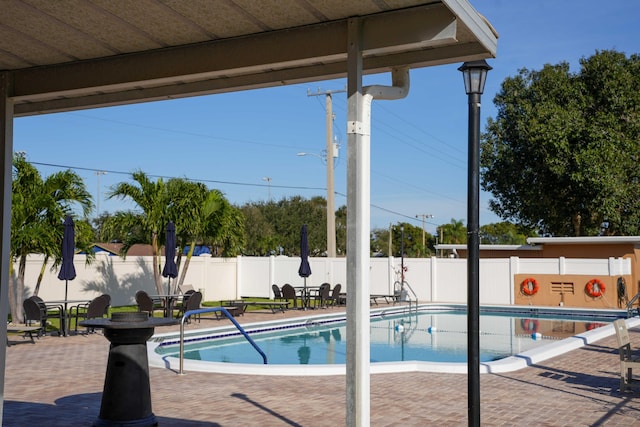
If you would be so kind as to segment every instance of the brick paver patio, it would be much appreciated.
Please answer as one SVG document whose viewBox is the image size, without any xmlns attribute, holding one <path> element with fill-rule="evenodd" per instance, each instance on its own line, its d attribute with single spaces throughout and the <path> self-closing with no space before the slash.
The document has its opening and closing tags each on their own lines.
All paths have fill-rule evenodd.
<svg viewBox="0 0 640 427">
<path fill-rule="evenodd" d="M 619 366 L 615 335 L 595 343 L 510 374 L 481 374 L 481 418 L 483 426 L 640 426 L 640 392 L 619 393 Z M 307 377 L 267 377 L 193 372 L 183 376 L 166 369 L 150 368 L 153 411 L 161 426 L 339 426 L 345 424 L 345 376 Z M 3 426 L 90 426 L 98 416 L 109 346 L 108 341 L 99 333 L 66 337 L 46 336 L 34 343 L 11 336 L 13 345 L 7 349 Z M 399 373 L 371 375 L 371 426 L 467 426 L 467 376 L 463 374 Z M 299 315 L 305 312 L 290 311 L 285 314 L 250 313 L 238 319 L 242 323 Z M 190 327 L 216 326 L 228 320 L 204 320 Z M 640 347 L 640 330 L 632 329 L 630 333 L 634 347 Z M 155 332 L 170 330 L 164 326 Z"/>
</svg>

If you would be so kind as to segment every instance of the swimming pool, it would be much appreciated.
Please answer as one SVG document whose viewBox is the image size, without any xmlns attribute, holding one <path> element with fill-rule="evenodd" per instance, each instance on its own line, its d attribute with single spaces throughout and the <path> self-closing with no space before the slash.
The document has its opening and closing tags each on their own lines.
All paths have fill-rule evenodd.
<svg viewBox="0 0 640 427">
<path fill-rule="evenodd" d="M 346 350 L 344 314 L 337 316 L 318 315 L 286 322 L 268 322 L 264 324 L 246 326 L 253 338 L 267 355 L 270 365 L 261 365 L 262 359 L 246 341 L 233 336 L 236 332 L 223 328 L 199 331 L 185 338 L 185 370 L 189 370 L 286 375 L 327 375 L 344 373 Z M 515 309 L 512 307 L 484 307 L 480 323 L 481 362 L 485 372 L 513 370 L 525 366 L 534 358 L 579 347 L 590 339 L 600 339 L 603 331 L 612 328 L 601 327 L 621 316 L 618 312 L 562 311 L 544 308 Z M 421 306 L 421 311 L 409 315 L 396 309 L 372 310 L 371 330 L 371 372 L 395 372 L 409 370 L 422 370 L 448 372 L 466 372 L 466 314 L 464 306 Z M 155 337 L 150 345 L 150 365 L 172 367 L 177 366 L 176 334 Z"/>
</svg>

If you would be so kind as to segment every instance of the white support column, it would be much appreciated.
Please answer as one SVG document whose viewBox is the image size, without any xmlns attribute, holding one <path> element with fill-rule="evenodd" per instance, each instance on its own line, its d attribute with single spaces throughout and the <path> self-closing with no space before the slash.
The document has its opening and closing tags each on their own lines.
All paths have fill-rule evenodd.
<svg viewBox="0 0 640 427">
<path fill-rule="evenodd" d="M 409 69 L 405 67 L 392 69 L 392 86 L 373 85 L 362 88 L 362 27 L 360 21 L 354 18 L 349 20 L 348 41 L 348 91 L 347 136 L 348 147 L 347 164 L 347 206 L 349 213 L 347 217 L 347 280 L 349 287 L 347 302 L 347 362 L 346 366 L 347 388 L 347 427 L 368 427 L 370 419 L 370 275 L 370 152 L 371 106 L 373 99 L 394 100 L 406 97 L 409 86 Z"/>
<path fill-rule="evenodd" d="M 8 297 L 9 275 L 10 249 L 11 207 L 12 189 L 13 130 L 13 101 L 10 97 L 10 72 L 0 72 L 0 143 L 2 148 L 0 152 L 0 161 L 2 168 L 0 175 L 0 187 L 2 191 L 2 202 L 0 210 L 0 219 L 2 238 L 0 242 L 0 318 L 4 324 L 8 316 Z M 0 426 L 3 422 L 4 387 L 5 377 L 7 335 L 6 328 L 2 327 L 0 331 Z"/>
<path fill-rule="evenodd" d="M 350 18 L 348 25 L 348 50 L 347 79 L 348 83 L 347 140 L 347 206 L 349 213 L 347 217 L 347 280 L 348 286 L 347 311 L 346 408 L 346 426 L 351 427 L 368 427 L 370 423 L 370 381 L 369 290 L 369 245 L 370 211 L 369 141 L 362 133 L 363 114 L 362 101 L 362 31 L 360 19 Z"/>
</svg>

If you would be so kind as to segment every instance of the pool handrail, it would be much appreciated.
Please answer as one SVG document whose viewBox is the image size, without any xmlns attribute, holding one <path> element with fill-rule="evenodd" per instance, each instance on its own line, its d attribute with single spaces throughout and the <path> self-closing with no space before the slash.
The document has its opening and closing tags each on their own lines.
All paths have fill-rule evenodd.
<svg viewBox="0 0 640 427">
<path fill-rule="evenodd" d="M 405 282 L 402 282 L 401 289 L 404 288 L 408 289 L 411 293 L 412 294 L 416 304 L 415 309 L 417 313 L 418 307 L 418 299 L 417 295 L 407 281 L 403 281 Z M 409 305 L 409 311 L 411 311 L 412 303 L 411 297 L 407 293 Z"/>
<path fill-rule="evenodd" d="M 235 319 L 225 307 L 213 307 L 211 308 L 205 308 L 193 310 L 190 310 L 184 313 L 181 320 L 180 331 L 180 349 L 179 356 L 180 360 L 179 367 L 179 375 L 184 375 L 184 371 L 183 367 L 184 363 L 184 323 L 190 316 L 199 314 L 217 312 L 223 313 L 235 326 L 239 331 L 258 352 L 263 357 L 263 364 L 268 364 L 266 355 L 244 329 Z"/>
<path fill-rule="evenodd" d="M 634 317 L 633 316 L 633 305 L 640 297 L 640 292 L 638 292 L 627 304 L 626 308 L 627 310 L 627 314 L 628 318 Z M 640 315 L 640 307 L 638 310 L 638 314 Z"/>
</svg>

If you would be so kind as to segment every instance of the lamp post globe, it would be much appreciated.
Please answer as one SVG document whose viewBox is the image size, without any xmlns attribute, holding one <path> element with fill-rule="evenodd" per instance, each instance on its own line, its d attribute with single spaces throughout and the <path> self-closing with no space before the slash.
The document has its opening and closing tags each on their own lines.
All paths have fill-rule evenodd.
<svg viewBox="0 0 640 427">
<path fill-rule="evenodd" d="M 463 76 L 466 95 L 475 94 L 483 94 L 487 73 L 493 68 L 487 64 L 485 60 L 479 60 L 475 61 L 466 62 L 457 69 L 463 73 Z"/>
</svg>

